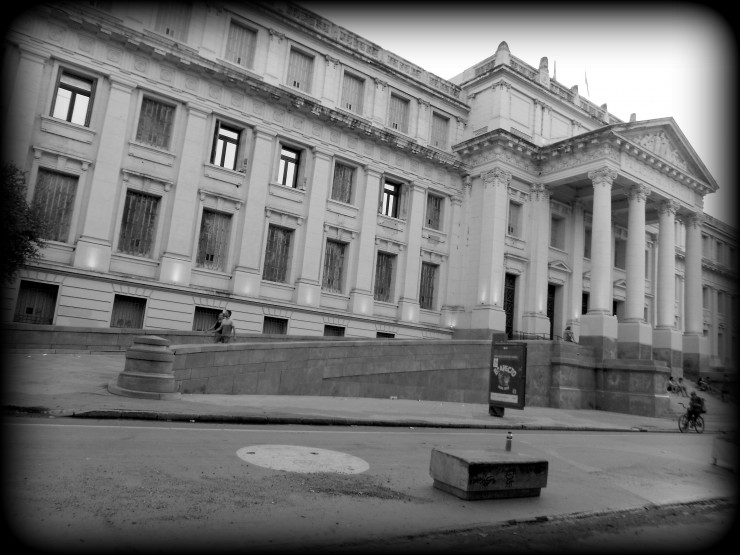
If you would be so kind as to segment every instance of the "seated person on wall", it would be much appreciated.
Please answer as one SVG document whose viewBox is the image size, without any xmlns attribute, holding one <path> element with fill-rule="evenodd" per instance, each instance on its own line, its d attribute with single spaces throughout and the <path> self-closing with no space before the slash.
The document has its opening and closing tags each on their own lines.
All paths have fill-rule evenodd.
<svg viewBox="0 0 740 555">
<path fill-rule="evenodd" d="M 684 384 L 683 383 L 683 377 L 679 377 L 678 379 L 677 388 L 677 393 L 681 394 L 682 396 L 687 397 L 689 396 L 686 388 Z"/>
<path fill-rule="evenodd" d="M 235 337 L 235 328 L 231 319 L 231 310 L 224 310 L 224 316 L 219 327 L 215 332 L 220 333 L 219 340 L 218 338 L 217 342 L 228 343 L 232 341 Z"/>
<path fill-rule="evenodd" d="M 576 343 L 575 339 L 571 326 L 567 326 L 565 330 L 564 336 L 564 340 L 567 342 L 571 342 Z"/>
<path fill-rule="evenodd" d="M 674 379 L 672 375 L 668 380 L 667 385 L 667 391 L 669 392 L 678 393 L 677 384 Z"/>
</svg>

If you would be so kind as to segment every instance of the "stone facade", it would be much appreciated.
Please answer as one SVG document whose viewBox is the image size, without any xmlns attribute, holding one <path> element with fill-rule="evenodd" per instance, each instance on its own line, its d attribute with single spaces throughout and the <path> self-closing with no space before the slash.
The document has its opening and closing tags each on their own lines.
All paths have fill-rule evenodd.
<svg viewBox="0 0 740 555">
<path fill-rule="evenodd" d="M 29 200 L 42 201 L 53 225 L 41 260 L 24 268 L 15 284 L 3 290 L 3 321 L 46 325 L 181 330 L 205 329 L 220 308 L 230 308 L 238 332 L 418 339 L 489 338 L 494 331 L 547 339 L 561 337 L 567 325 L 598 359 L 663 360 L 677 373 L 732 367 L 737 336 L 737 238 L 733 228 L 703 214 L 703 197 L 719 188 L 672 118 L 623 122 L 550 77 L 546 57 L 536 68 L 512 55 L 504 41 L 490 58 L 446 81 L 311 12 L 292 4 L 230 3 L 158 4 L 34 5 L 12 24 L 5 38 L 4 157 L 26 172 Z"/>
</svg>

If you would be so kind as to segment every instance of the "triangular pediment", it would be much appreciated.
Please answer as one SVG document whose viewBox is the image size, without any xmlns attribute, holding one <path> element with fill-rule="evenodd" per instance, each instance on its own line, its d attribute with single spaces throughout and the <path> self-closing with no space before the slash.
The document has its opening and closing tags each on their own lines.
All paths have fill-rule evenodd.
<svg viewBox="0 0 740 555">
<path fill-rule="evenodd" d="M 571 273 L 571 269 L 566 263 L 561 260 L 553 260 L 548 263 L 548 268 L 553 270 L 557 270 L 569 273 Z"/>
<path fill-rule="evenodd" d="M 653 120 L 639 121 L 613 125 L 611 131 L 625 141 L 649 153 L 653 156 L 707 184 L 714 190 L 718 187 L 714 179 L 672 118 L 663 118 Z"/>
</svg>

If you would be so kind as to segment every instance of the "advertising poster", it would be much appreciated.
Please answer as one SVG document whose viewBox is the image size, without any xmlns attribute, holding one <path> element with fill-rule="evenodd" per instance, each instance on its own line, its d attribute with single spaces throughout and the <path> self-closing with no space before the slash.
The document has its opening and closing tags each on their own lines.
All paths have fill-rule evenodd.
<svg viewBox="0 0 740 555">
<path fill-rule="evenodd" d="M 489 405 L 493 406 L 523 409 L 525 400 L 526 350 L 526 344 L 522 343 L 503 342 L 499 343 L 493 342 L 492 347 L 490 374 L 490 384 Z"/>
</svg>

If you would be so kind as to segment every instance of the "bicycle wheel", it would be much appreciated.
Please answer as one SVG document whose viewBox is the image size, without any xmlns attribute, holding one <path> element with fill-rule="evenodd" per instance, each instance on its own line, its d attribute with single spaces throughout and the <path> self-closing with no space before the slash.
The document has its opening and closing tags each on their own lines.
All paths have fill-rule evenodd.
<svg viewBox="0 0 740 555">
<path fill-rule="evenodd" d="M 688 429 L 689 424 L 688 417 L 684 414 L 679 417 L 678 421 L 679 429 L 682 433 L 687 431 Z"/>
<path fill-rule="evenodd" d="M 705 428 L 704 421 L 703 417 L 699 416 L 697 416 L 695 420 L 694 427 L 695 431 L 698 433 L 703 433 Z"/>
</svg>

